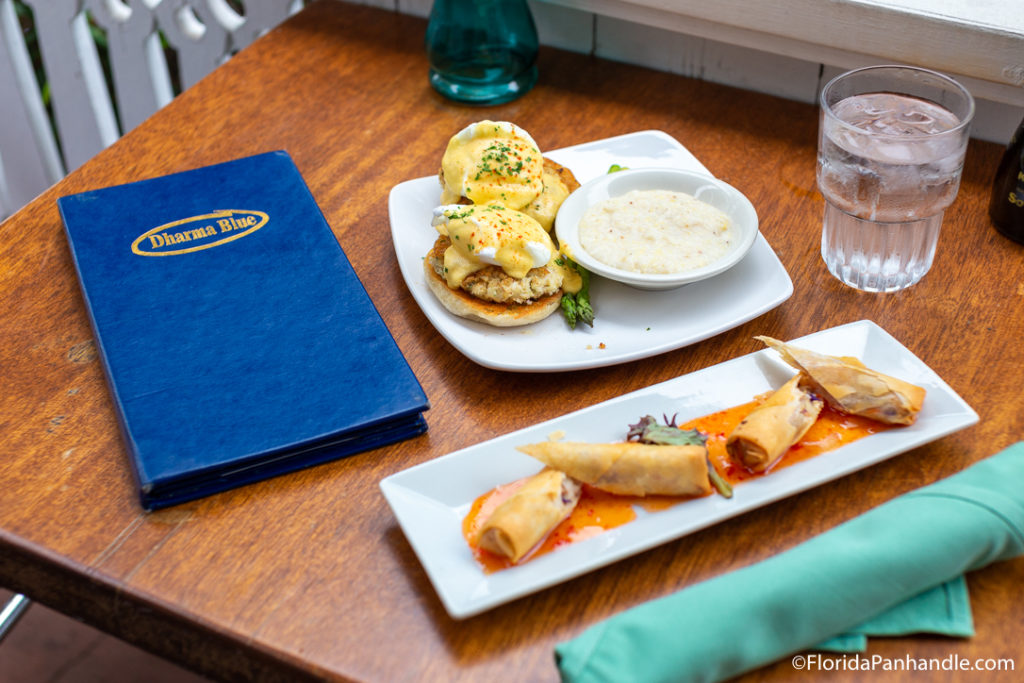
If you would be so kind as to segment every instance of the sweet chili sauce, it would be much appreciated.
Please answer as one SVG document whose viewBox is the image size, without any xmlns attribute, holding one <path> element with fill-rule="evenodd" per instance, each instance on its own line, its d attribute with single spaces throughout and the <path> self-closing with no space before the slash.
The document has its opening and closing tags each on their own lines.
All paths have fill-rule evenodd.
<svg viewBox="0 0 1024 683">
<path fill-rule="evenodd" d="M 637 516 L 633 506 L 645 499 L 638 497 L 614 495 L 584 484 L 579 501 L 568 518 L 561 523 L 523 560 L 545 554 L 561 546 L 589 538 L 633 520 Z M 487 573 L 514 566 L 510 559 L 481 548 L 475 542 L 480 528 L 496 507 L 506 500 L 525 482 L 526 478 L 500 486 L 477 498 L 463 521 L 463 534 L 470 546 L 477 561 Z M 673 498 L 672 503 L 678 502 L 681 498 Z"/>
<path fill-rule="evenodd" d="M 763 473 L 754 473 L 732 461 L 725 449 L 726 439 L 739 422 L 771 395 L 766 393 L 749 402 L 696 418 L 678 426 L 682 429 L 697 429 L 708 437 L 706 444 L 710 461 L 721 476 L 733 485 L 769 474 L 774 471 L 808 459 L 891 427 L 867 418 L 840 413 L 826 404 L 816 421 L 802 439 L 793 446 L 771 467 Z M 662 510 L 690 499 L 692 497 L 662 496 L 637 497 L 614 495 L 584 484 L 579 502 L 569 517 L 557 526 L 544 541 L 520 562 L 548 553 L 558 547 L 586 539 L 634 520 L 638 507 L 650 512 Z M 513 566 L 512 560 L 480 548 L 476 543 L 479 529 L 495 508 L 514 493 L 526 479 L 497 487 L 476 499 L 463 522 L 463 533 L 477 561 L 486 574 Z"/>
<path fill-rule="evenodd" d="M 707 436 L 706 447 L 711 461 L 720 475 L 732 484 L 764 476 L 772 471 L 780 469 L 835 449 L 869 435 L 883 431 L 891 426 L 863 417 L 850 415 L 837 411 L 826 403 L 815 422 L 805 435 L 765 472 L 755 473 L 736 463 L 728 456 L 725 446 L 727 437 L 745 417 L 767 399 L 770 393 L 766 393 L 747 403 L 703 416 L 679 425 L 681 429 L 697 429 Z"/>
</svg>

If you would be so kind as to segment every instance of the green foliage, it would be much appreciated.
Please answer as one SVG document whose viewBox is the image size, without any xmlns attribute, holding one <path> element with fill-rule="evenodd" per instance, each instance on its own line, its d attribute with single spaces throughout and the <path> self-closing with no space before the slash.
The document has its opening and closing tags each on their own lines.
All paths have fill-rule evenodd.
<svg viewBox="0 0 1024 683">
<path fill-rule="evenodd" d="M 33 13 L 30 7 L 20 0 L 14 0 L 15 13 L 22 31 L 27 49 L 44 102 L 45 106 L 50 107 L 50 93 L 44 70 L 42 66 L 42 61 Z"/>
</svg>

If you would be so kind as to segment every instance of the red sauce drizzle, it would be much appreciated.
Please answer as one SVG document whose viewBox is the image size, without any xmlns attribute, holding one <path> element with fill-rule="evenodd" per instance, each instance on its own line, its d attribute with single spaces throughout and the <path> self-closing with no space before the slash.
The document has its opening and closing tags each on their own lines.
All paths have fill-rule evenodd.
<svg viewBox="0 0 1024 683">
<path fill-rule="evenodd" d="M 725 449 L 726 438 L 742 419 L 763 402 L 771 393 L 766 393 L 747 403 L 696 418 L 680 425 L 680 429 L 696 429 L 707 435 L 707 447 L 710 460 L 720 475 L 733 485 L 767 475 L 771 472 L 811 458 L 862 438 L 886 430 L 891 426 L 866 418 L 840 413 L 826 404 L 815 423 L 800 441 L 793 446 L 765 473 L 754 473 L 731 461 Z M 690 499 L 689 497 L 660 496 L 639 497 L 613 495 L 584 484 L 579 502 L 569 517 L 557 526 L 521 563 L 565 545 L 591 537 L 634 520 L 638 507 L 650 512 L 663 510 Z M 463 522 L 463 535 L 484 572 L 489 573 L 513 566 L 512 560 L 480 548 L 475 541 L 479 529 L 495 508 L 515 492 L 524 479 L 494 488 L 476 499 Z"/>
<path fill-rule="evenodd" d="M 886 430 L 891 426 L 867 418 L 841 413 L 826 404 L 816 421 L 802 439 L 795 444 L 771 467 L 765 473 L 754 473 L 730 460 L 725 448 L 726 439 L 739 422 L 771 395 L 767 393 L 747 403 L 700 417 L 680 425 L 681 429 L 696 429 L 707 435 L 707 449 L 711 461 L 720 475 L 732 484 L 767 475 L 772 471 L 783 468 L 835 449 L 864 437 Z"/>
</svg>

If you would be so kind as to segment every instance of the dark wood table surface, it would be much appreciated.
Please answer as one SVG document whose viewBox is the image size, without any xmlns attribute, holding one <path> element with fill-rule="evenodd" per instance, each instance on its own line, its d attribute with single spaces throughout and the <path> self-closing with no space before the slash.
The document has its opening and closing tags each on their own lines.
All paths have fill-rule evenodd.
<svg viewBox="0 0 1024 683">
<path fill-rule="evenodd" d="M 934 266 L 921 283 L 900 293 L 877 296 L 846 288 L 827 273 L 819 253 L 822 200 L 815 188 L 816 110 L 814 106 L 552 49 L 541 49 L 539 85 L 519 101 L 492 108 L 469 108 L 441 99 L 427 84 L 422 18 L 322 1 L 278 27 L 0 226 L 0 584 L 214 678 L 476 681 L 556 681 L 552 647 L 605 617 L 787 549 L 902 493 L 949 475 L 1023 438 L 1024 248 L 996 234 L 986 215 L 989 188 L 1001 148 L 972 139 L 958 199 L 947 212 Z M 168 173 L 275 149 L 291 153 L 361 279 L 432 402 L 425 436 L 155 513 L 141 510 L 54 200 L 66 194 Z M 861 319 L 873 320 L 918 355 L 980 414 L 980 424 L 843 478 L 467 620 L 449 618 L 378 488 L 381 478 L 460 448 L 757 350 L 756 333 L 787 339 Z M 758 209 L 761 230 L 792 277 L 795 294 L 778 308 L 714 338 L 646 360 L 601 369 L 539 375 L 498 372 L 475 365 L 442 339 L 418 308 L 402 280 L 391 243 L 387 206 L 388 190 L 402 180 L 433 174 L 450 135 L 481 118 L 515 121 L 548 150 L 640 130 L 661 129 L 682 142 L 715 174 L 744 192 Z M 867 656 L 993 658 L 1022 656 L 1024 559 L 976 570 L 968 577 L 977 634 L 973 638 L 913 637 L 871 640 Z M 748 675 L 750 680 L 787 680 L 797 675 L 788 659 Z M 828 680 L 863 680 L 863 672 L 829 672 Z M 890 680 L 910 674 L 872 673 L 872 680 Z"/>
</svg>

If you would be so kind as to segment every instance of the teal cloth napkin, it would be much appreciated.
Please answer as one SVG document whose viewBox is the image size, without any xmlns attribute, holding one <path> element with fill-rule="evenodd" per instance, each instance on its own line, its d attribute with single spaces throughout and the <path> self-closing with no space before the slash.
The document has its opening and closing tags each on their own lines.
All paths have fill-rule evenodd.
<svg viewBox="0 0 1024 683">
<path fill-rule="evenodd" d="M 555 655 L 564 682 L 720 681 L 812 647 L 838 634 L 857 631 L 896 606 L 984 565 L 1024 554 L 1024 445 L 1023 441 L 948 478 L 899 497 L 794 548 L 762 562 L 697 584 L 670 596 L 646 603 L 591 627 L 576 638 L 556 646 Z"/>
<path fill-rule="evenodd" d="M 817 644 L 811 649 L 834 652 L 865 652 L 868 636 L 895 636 L 919 633 L 929 633 L 964 637 L 974 635 L 973 621 L 970 609 L 967 585 L 963 575 L 951 580 L 917 595 L 889 609 L 844 633 Z"/>
</svg>

